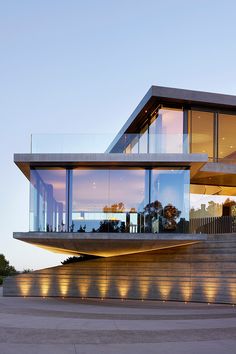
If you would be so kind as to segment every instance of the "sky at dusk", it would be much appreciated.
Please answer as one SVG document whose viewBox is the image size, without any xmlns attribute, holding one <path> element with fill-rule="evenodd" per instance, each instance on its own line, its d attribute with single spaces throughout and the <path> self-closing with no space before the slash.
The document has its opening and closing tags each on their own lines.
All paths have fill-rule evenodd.
<svg viewBox="0 0 236 354">
<path fill-rule="evenodd" d="M 78 133 L 89 134 L 106 134 L 115 135 L 128 118 L 151 85 L 156 85 L 216 92 L 236 95 L 236 24 L 235 20 L 236 6 L 235 0 L 163 0 L 42 0 L 38 1 L 26 0 L 0 0 L 0 142 L 1 171 L 0 180 L 0 250 L 19 271 L 26 268 L 36 269 L 57 265 L 68 256 L 55 254 L 13 239 L 12 235 L 13 231 L 29 231 L 29 182 L 13 162 L 13 153 L 30 152 L 30 135 L 47 133 L 72 134 Z"/>
</svg>

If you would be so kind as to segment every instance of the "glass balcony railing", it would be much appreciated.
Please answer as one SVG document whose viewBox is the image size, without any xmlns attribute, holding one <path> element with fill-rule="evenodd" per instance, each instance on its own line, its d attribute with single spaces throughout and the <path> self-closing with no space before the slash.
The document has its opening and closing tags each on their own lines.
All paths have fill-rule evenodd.
<svg viewBox="0 0 236 354">
<path fill-rule="evenodd" d="M 114 134 L 31 134 L 31 153 L 102 153 L 106 150 L 110 143 L 114 138 Z"/>
<path fill-rule="evenodd" d="M 128 134 L 116 135 L 114 138 L 114 134 L 33 134 L 31 137 L 31 153 L 102 153 L 106 152 L 130 154 L 135 153 L 189 153 L 189 143 L 187 134 L 149 134 L 145 133 L 143 134 Z"/>
</svg>

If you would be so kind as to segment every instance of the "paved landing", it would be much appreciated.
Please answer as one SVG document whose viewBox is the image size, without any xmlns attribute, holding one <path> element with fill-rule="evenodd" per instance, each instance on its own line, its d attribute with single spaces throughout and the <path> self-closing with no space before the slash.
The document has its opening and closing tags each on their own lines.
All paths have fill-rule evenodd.
<svg viewBox="0 0 236 354">
<path fill-rule="evenodd" d="M 54 354 L 94 354 L 127 354 L 131 353 L 162 354 L 192 354 L 205 353 L 209 354 L 236 353 L 236 308 L 229 305 L 188 304 L 171 302 L 167 302 L 103 300 L 89 300 L 50 298 L 10 298 L 0 297 L 0 354 L 37 354 L 41 353 Z"/>
</svg>

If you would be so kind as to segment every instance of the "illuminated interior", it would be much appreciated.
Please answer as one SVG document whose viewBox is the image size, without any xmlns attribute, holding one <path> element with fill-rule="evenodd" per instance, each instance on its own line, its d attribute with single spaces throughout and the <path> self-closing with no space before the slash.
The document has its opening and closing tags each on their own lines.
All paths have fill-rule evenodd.
<svg viewBox="0 0 236 354">
<path fill-rule="evenodd" d="M 36 169 L 31 170 L 31 222 L 30 231 L 63 232 L 121 232 L 130 233 L 151 232 L 155 233 L 164 232 L 182 232 L 182 224 L 189 221 L 189 170 L 177 169 L 144 169 L 139 168 L 119 169 L 75 169 L 71 170 L 53 169 Z"/>
</svg>

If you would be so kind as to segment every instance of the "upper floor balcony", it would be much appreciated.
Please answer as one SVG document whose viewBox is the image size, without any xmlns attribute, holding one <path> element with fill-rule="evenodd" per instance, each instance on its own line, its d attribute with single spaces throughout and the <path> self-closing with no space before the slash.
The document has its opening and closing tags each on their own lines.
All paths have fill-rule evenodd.
<svg viewBox="0 0 236 354">
<path fill-rule="evenodd" d="M 114 134 L 39 134 L 31 134 L 31 147 L 30 152 L 33 154 L 37 154 L 46 153 L 44 154 L 56 153 L 60 154 L 65 153 L 71 154 L 82 153 L 115 153 L 134 154 L 149 153 L 166 154 L 168 153 L 189 154 L 189 138 L 188 134 L 179 133 L 167 134 L 161 133 L 163 134 L 151 133 L 146 131 L 143 133 L 132 133 L 118 134 L 114 137 Z M 117 141 L 116 145 L 111 152 L 109 146 L 116 137 Z"/>
</svg>

